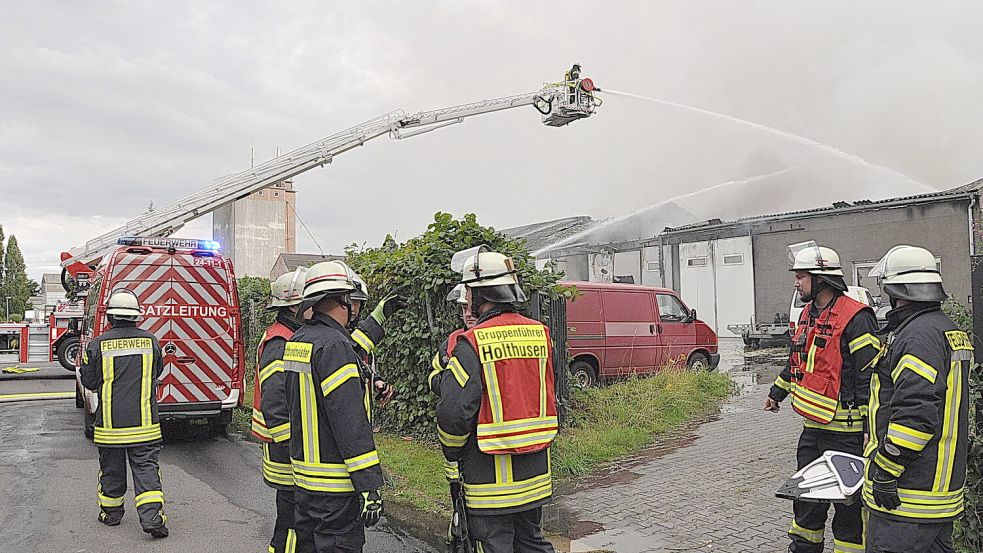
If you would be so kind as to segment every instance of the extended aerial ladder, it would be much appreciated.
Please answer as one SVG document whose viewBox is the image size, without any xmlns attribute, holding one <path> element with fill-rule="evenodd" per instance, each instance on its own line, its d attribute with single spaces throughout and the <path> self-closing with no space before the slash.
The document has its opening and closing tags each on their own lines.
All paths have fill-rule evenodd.
<svg viewBox="0 0 983 553">
<path fill-rule="evenodd" d="M 102 257 L 114 249 L 119 238 L 125 236 L 163 237 L 171 235 L 188 222 L 253 193 L 309 170 L 332 162 L 335 157 L 372 139 L 387 134 L 393 139 L 408 138 L 461 122 L 468 117 L 530 105 L 540 112 L 544 125 L 559 127 L 592 115 L 602 101 L 594 95 L 595 87 L 591 78 L 579 78 L 579 65 L 576 72 L 567 72 L 567 80 L 546 85 L 539 90 L 517 95 L 487 100 L 408 115 L 404 110 L 395 110 L 240 172 L 223 177 L 207 187 L 156 210 L 146 213 L 119 227 L 61 254 L 62 284 L 68 291 L 74 284 L 83 290 L 93 269 Z"/>
</svg>

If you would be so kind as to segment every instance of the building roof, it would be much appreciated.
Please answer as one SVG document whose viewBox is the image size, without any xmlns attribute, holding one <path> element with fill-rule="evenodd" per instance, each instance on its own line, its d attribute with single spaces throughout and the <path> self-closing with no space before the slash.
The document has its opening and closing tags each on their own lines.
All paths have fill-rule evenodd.
<svg viewBox="0 0 983 553">
<path fill-rule="evenodd" d="M 56 273 L 44 273 L 42 276 L 41 283 L 42 285 L 47 284 L 56 284 L 61 285 L 61 275 Z"/>
<path fill-rule="evenodd" d="M 592 227 L 598 223 L 589 216 L 576 216 L 499 230 L 513 239 L 525 239 L 529 251 L 536 251 L 546 246 L 560 241 L 567 237 L 576 235 Z"/>
<path fill-rule="evenodd" d="M 829 206 L 811 209 L 774 214 L 753 216 L 741 218 L 730 221 L 723 221 L 719 219 L 712 219 L 687 225 L 665 229 L 663 234 L 670 234 L 765 222 L 769 222 L 851 212 L 902 206 L 909 204 L 926 203 L 955 198 L 968 197 L 979 193 L 983 188 L 983 178 L 976 181 L 950 189 L 931 193 L 873 201 L 869 200 L 861 200 L 852 202 L 838 201 Z"/>
<path fill-rule="evenodd" d="M 291 253 L 280 253 L 274 264 L 274 268 L 281 263 L 285 266 L 287 272 L 292 271 L 301 266 L 308 266 L 317 262 L 335 260 L 344 260 L 346 256 L 332 255 L 313 254 Z"/>
</svg>

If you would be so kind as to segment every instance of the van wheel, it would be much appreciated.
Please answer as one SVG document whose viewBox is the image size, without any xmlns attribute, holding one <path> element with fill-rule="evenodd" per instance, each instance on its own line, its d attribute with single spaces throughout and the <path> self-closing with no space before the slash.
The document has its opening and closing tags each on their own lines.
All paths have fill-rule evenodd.
<svg viewBox="0 0 983 553">
<path fill-rule="evenodd" d="M 583 390 L 595 386 L 597 382 L 597 378 L 593 366 L 589 363 L 583 360 L 579 360 L 572 363 L 570 368 L 571 372 L 572 384 L 578 388 Z"/>
<path fill-rule="evenodd" d="M 79 337 L 75 336 L 66 339 L 57 347 L 56 354 L 59 362 L 65 370 L 75 371 L 75 364 L 79 357 L 80 351 L 80 341 Z"/>
<path fill-rule="evenodd" d="M 694 352 L 690 357 L 687 363 L 688 369 L 696 371 L 705 371 L 709 370 L 709 359 L 706 354 L 699 352 Z"/>
</svg>

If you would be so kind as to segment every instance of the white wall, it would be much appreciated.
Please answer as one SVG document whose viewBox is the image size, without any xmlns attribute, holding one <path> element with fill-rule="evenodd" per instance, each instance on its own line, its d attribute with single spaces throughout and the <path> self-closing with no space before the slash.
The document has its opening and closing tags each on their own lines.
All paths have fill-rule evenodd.
<svg viewBox="0 0 983 553">
<path fill-rule="evenodd" d="M 751 240 L 749 236 L 729 239 L 679 244 L 680 282 L 680 294 L 684 302 L 691 308 L 697 309 L 698 316 L 722 337 L 737 336 L 726 329 L 728 325 L 747 323 L 754 310 L 754 273 Z"/>
<path fill-rule="evenodd" d="M 715 288 L 710 242 L 701 242 L 683 243 L 679 245 L 680 281 L 680 296 L 690 309 L 695 308 L 698 313 L 698 317 L 705 322 L 712 328 L 716 328 L 715 307 Z"/>
<path fill-rule="evenodd" d="M 618 252 L 614 254 L 614 276 L 632 276 L 634 284 L 641 284 L 642 275 L 640 269 L 640 261 L 641 251 L 628 251 L 626 252 Z"/>
</svg>

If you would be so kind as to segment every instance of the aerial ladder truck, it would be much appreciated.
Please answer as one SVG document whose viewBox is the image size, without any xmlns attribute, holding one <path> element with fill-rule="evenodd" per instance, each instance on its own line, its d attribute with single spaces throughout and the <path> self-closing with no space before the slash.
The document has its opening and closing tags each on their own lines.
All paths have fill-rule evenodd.
<svg viewBox="0 0 983 553">
<path fill-rule="evenodd" d="M 541 89 L 525 93 L 410 114 L 400 109 L 374 118 L 245 170 L 221 178 L 209 186 L 153 211 L 144 214 L 119 227 L 107 232 L 61 254 L 62 284 L 69 293 L 82 297 L 86 293 L 89 278 L 102 258 L 116 249 L 119 240 L 124 237 L 169 237 L 190 221 L 275 184 L 315 168 L 331 163 L 334 158 L 375 138 L 386 135 L 393 139 L 405 139 L 462 122 L 469 117 L 532 105 L 541 115 L 542 124 L 553 127 L 560 127 L 592 115 L 602 102 L 596 95 L 597 89 L 590 78 L 580 78 L 578 65 L 576 71 L 568 71 L 564 80 L 544 85 Z M 78 352 L 78 324 L 72 324 L 70 332 L 60 335 L 58 344 L 52 344 L 53 350 L 66 350 L 65 359 L 75 357 L 68 352 Z"/>
</svg>

